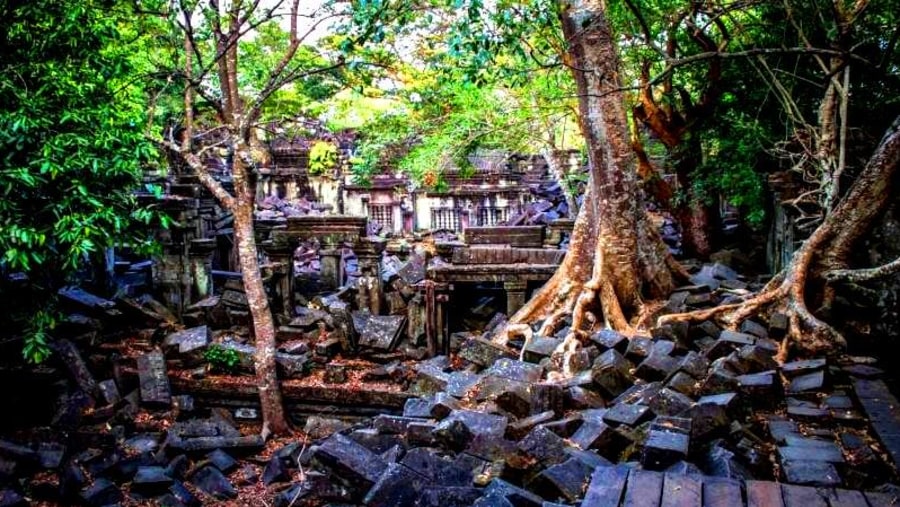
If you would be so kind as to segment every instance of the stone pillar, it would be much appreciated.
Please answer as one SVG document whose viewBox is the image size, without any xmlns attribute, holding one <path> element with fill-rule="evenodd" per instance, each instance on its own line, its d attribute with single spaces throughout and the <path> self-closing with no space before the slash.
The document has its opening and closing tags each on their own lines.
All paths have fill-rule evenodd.
<svg viewBox="0 0 900 507">
<path fill-rule="evenodd" d="M 199 301 L 213 294 L 212 261 L 212 255 L 216 247 L 216 243 L 215 239 L 210 238 L 192 239 L 189 246 L 190 273 L 192 280 L 192 287 L 191 302 Z"/>
<path fill-rule="evenodd" d="M 449 293 L 452 289 L 451 285 L 434 282 L 430 280 L 425 280 L 415 285 L 423 296 L 425 309 L 425 330 L 428 352 L 430 357 L 440 354 L 449 355 L 450 344 L 447 306 L 449 302 Z"/>
<path fill-rule="evenodd" d="M 290 247 L 284 247 L 286 245 L 276 244 L 270 240 L 261 244 L 263 250 L 269 258 L 271 268 L 273 276 L 273 284 L 276 300 L 274 305 L 287 320 L 293 318 L 294 305 L 293 304 L 293 253 Z"/>
<path fill-rule="evenodd" d="M 386 245 L 386 241 L 379 238 L 362 238 L 354 247 L 358 262 L 359 270 L 362 275 L 359 281 L 367 280 L 369 287 L 362 287 L 362 282 L 359 290 L 369 290 L 368 299 L 369 305 L 369 309 L 372 315 L 379 315 L 381 310 L 383 298 L 383 283 L 381 271 L 381 257 Z"/>
<path fill-rule="evenodd" d="M 504 282 L 504 288 L 506 292 L 507 300 L 507 316 L 510 317 L 517 311 L 525 305 L 526 301 L 527 282 L 523 280 L 517 280 L 513 281 L 509 280 Z"/>
<path fill-rule="evenodd" d="M 321 275 L 321 281 L 326 288 L 335 289 L 343 285 L 344 277 L 342 262 L 342 249 L 331 245 L 322 247 L 319 251 Z"/>
</svg>

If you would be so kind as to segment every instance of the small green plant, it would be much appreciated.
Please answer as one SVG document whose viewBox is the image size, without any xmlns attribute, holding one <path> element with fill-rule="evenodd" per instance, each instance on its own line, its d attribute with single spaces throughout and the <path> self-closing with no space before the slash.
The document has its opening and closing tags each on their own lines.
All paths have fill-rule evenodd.
<svg viewBox="0 0 900 507">
<path fill-rule="evenodd" d="M 236 371 L 240 365 L 241 359 L 238 351 L 234 349 L 224 347 L 218 344 L 213 344 L 207 348 L 203 356 L 212 368 L 231 372 Z"/>
<path fill-rule="evenodd" d="M 318 141 L 310 148 L 308 173 L 312 175 L 322 175 L 326 174 L 336 166 L 338 161 L 338 148 L 332 143 L 324 141 Z"/>
</svg>

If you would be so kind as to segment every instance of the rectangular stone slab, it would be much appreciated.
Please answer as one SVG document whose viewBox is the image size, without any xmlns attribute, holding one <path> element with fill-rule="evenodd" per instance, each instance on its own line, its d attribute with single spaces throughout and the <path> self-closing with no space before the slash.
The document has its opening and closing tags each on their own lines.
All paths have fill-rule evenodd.
<svg viewBox="0 0 900 507">
<path fill-rule="evenodd" d="M 785 507 L 829 507 L 826 501 L 815 488 L 785 484 L 782 484 L 782 494 Z"/>
<path fill-rule="evenodd" d="M 610 467 L 598 467 L 592 475 L 590 484 L 581 505 L 595 507 L 617 507 L 622 496 L 628 476 L 629 470 L 623 466 L 614 466 Z"/>
<path fill-rule="evenodd" d="M 714 477 L 706 477 L 703 481 L 703 507 L 726 507 L 739 506 L 743 504 L 741 485 L 739 481 L 733 479 Z"/>
<path fill-rule="evenodd" d="M 165 359 L 162 353 L 157 351 L 141 355 L 137 359 L 137 365 L 140 388 L 141 400 L 147 404 L 167 405 L 171 404 L 171 392 L 169 382 L 167 375 Z"/>
<path fill-rule="evenodd" d="M 665 474 L 662 497 L 661 507 L 701 507 L 703 491 L 702 482 L 698 479 L 687 475 Z"/>
<path fill-rule="evenodd" d="M 747 497 L 747 507 L 784 507 L 781 489 L 778 483 L 763 481 L 746 481 Z"/>
<path fill-rule="evenodd" d="M 664 474 L 658 472 L 643 470 L 632 470 L 629 474 L 625 494 L 622 505 L 625 507 L 658 507 L 660 503 L 662 494 L 662 488 L 664 480 Z"/>
</svg>

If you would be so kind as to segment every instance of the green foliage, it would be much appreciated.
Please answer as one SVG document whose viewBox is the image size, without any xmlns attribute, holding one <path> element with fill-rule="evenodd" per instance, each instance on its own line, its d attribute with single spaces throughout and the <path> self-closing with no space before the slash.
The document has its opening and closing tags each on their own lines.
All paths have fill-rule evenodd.
<svg viewBox="0 0 900 507">
<path fill-rule="evenodd" d="M 92 255 L 117 242 L 145 244 L 144 236 L 135 234 L 135 223 L 153 221 L 153 214 L 139 208 L 131 191 L 137 187 L 142 166 L 157 156 L 155 148 L 143 137 L 144 109 L 142 90 L 134 86 L 133 50 L 124 39 L 120 28 L 128 18 L 128 4 L 124 2 L 89 0 L 38 0 L 31 2 L 18 2 L 5 9 L 0 21 L 0 52 L 4 55 L 0 65 L 0 252 L 0 273 L 25 272 L 29 281 L 24 294 L 20 291 L 15 294 L 17 312 L 3 316 L 17 323 L 14 329 L 27 331 L 24 353 L 29 360 L 40 361 L 47 357 L 47 334 L 54 322 L 46 305 L 49 296 Z"/>
<path fill-rule="evenodd" d="M 235 349 L 223 347 L 219 344 L 211 344 L 204 353 L 205 360 L 214 368 L 229 372 L 236 372 L 241 362 L 240 353 Z"/>
<path fill-rule="evenodd" d="M 309 173 L 312 175 L 325 175 L 330 174 L 337 165 L 338 161 L 338 148 L 333 143 L 325 141 L 316 141 L 312 146 L 309 153 Z"/>
</svg>

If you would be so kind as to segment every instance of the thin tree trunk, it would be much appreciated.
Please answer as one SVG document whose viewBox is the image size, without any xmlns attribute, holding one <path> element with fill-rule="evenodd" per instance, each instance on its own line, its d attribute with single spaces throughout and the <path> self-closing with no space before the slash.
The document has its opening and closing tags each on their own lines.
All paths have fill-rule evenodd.
<svg viewBox="0 0 900 507">
<path fill-rule="evenodd" d="M 238 255 L 244 288 L 251 314 L 256 351 L 255 358 L 255 366 L 264 426 L 263 433 L 285 434 L 289 429 L 283 407 L 275 360 L 276 346 L 274 322 L 260 272 L 253 222 L 255 188 L 250 187 L 251 179 L 247 178 L 249 168 L 245 166 L 241 154 L 246 147 L 239 143 L 235 154 L 233 170 L 236 196 L 234 210 L 234 229 L 235 245 Z"/>
</svg>

